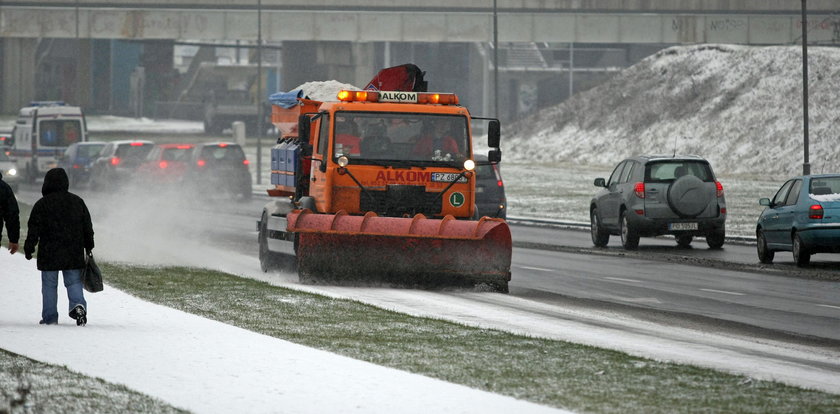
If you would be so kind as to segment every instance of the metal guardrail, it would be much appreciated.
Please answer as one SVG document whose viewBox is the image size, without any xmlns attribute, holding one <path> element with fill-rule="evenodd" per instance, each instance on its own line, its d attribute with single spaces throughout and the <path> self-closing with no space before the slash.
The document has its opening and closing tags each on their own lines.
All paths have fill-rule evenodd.
<svg viewBox="0 0 840 414">
<path fill-rule="evenodd" d="M 506 219 L 509 223 L 526 226 L 541 227 L 548 227 L 562 229 L 567 229 L 583 231 L 588 231 L 590 227 L 590 222 L 582 222 L 544 218 L 513 216 L 508 215 Z M 757 239 L 753 236 L 727 235 L 725 239 L 727 243 L 744 244 L 755 244 Z M 264 191 L 258 192 L 254 191 L 254 196 L 264 196 L 268 198 Z"/>
</svg>

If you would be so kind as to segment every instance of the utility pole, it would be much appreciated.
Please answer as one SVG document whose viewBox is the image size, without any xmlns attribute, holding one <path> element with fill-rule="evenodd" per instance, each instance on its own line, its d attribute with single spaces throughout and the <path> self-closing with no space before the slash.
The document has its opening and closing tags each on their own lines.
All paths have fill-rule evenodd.
<svg viewBox="0 0 840 414">
<path fill-rule="evenodd" d="M 256 58 L 258 63 L 256 96 L 257 114 L 256 129 L 257 129 L 256 178 L 257 185 L 261 185 L 262 167 L 262 147 L 263 121 L 262 88 L 262 52 L 261 23 L 261 0 L 257 1 L 258 8 L 257 37 L 257 49 Z"/>
<path fill-rule="evenodd" d="M 808 96 L 808 68 L 807 45 L 807 30 L 806 7 L 806 0 L 801 0 L 802 8 L 801 27 L 802 25 L 802 53 L 803 75 L 803 102 L 804 152 L 803 175 L 810 175 L 809 150 L 809 135 Z"/>
<path fill-rule="evenodd" d="M 494 79 L 493 97 L 494 95 L 494 117 L 499 118 L 499 64 L 498 51 L 499 47 L 498 38 L 498 25 L 497 4 L 497 0 L 493 0 L 493 43 Z"/>
</svg>

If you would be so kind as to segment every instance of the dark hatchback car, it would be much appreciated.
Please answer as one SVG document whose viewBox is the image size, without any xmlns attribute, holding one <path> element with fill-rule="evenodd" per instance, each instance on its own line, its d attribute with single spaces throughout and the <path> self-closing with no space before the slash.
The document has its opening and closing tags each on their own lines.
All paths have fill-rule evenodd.
<svg viewBox="0 0 840 414">
<path fill-rule="evenodd" d="M 191 162 L 184 180 L 192 185 L 203 195 L 215 195 L 219 194 L 239 196 L 243 199 L 250 199 L 252 192 L 252 180 L 248 161 L 241 146 L 237 144 L 228 142 L 216 142 L 196 145 L 192 153 Z"/>
<path fill-rule="evenodd" d="M 144 161 L 154 147 L 154 142 L 142 140 L 121 140 L 107 143 L 101 151 L 91 170 L 91 187 L 95 189 L 112 188 L 118 185 L 133 183 L 136 178 L 136 170 Z"/>
<path fill-rule="evenodd" d="M 85 141 L 71 144 L 65 151 L 58 161 L 58 166 L 66 170 L 71 185 L 83 185 L 89 182 L 93 163 L 97 160 L 101 151 L 105 146 L 107 142 L 97 141 Z"/>
<path fill-rule="evenodd" d="M 144 162 L 139 166 L 137 171 L 138 179 L 148 184 L 168 186 L 173 186 L 183 184 L 188 169 L 194 147 L 192 144 L 158 144 L 151 151 Z"/>
<path fill-rule="evenodd" d="M 608 181 L 598 177 L 594 183 L 600 189 L 593 198 L 590 205 L 591 231 L 592 240 L 595 246 L 602 247 L 607 245 L 610 235 L 620 235 L 623 248 L 630 250 L 637 248 L 640 236 L 674 235 L 678 244 L 683 247 L 689 246 L 695 236 L 704 236 L 710 248 L 720 248 L 724 244 L 726 209 L 723 187 L 716 179 L 711 167 L 705 159 L 694 156 L 676 156 L 638 156 L 624 160 L 615 168 Z"/>
<path fill-rule="evenodd" d="M 772 199 L 763 198 L 758 202 L 766 207 L 758 219 L 756 231 L 758 258 L 763 263 L 772 263 L 776 251 L 792 251 L 794 262 L 799 266 L 804 266 L 810 263 L 811 255 L 815 253 L 840 252 L 840 174 L 812 175 L 796 177 L 785 182 Z"/>
<path fill-rule="evenodd" d="M 475 160 L 477 165 L 475 170 L 476 174 L 476 205 L 481 216 L 495 217 L 505 219 L 507 208 L 504 183 L 501 174 L 499 164 L 488 164 L 487 156 L 483 155 L 476 155 Z"/>
</svg>

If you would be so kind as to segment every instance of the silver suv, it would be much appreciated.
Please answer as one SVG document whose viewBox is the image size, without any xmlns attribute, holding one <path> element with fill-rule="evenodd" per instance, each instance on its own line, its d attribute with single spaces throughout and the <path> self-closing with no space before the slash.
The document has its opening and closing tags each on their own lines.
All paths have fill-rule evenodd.
<svg viewBox="0 0 840 414">
<path fill-rule="evenodd" d="M 716 249 L 724 246 L 726 209 L 723 187 L 716 179 L 708 161 L 698 156 L 651 156 L 643 155 L 624 160 L 615 168 L 608 181 L 601 178 L 595 179 L 594 185 L 601 188 L 592 199 L 590 205 L 591 234 L 594 245 L 600 247 L 607 246 L 610 235 L 620 235 L 623 248 L 629 250 L 637 249 L 640 236 L 674 235 L 679 246 L 688 247 L 695 236 L 704 236 L 710 248 Z"/>
</svg>

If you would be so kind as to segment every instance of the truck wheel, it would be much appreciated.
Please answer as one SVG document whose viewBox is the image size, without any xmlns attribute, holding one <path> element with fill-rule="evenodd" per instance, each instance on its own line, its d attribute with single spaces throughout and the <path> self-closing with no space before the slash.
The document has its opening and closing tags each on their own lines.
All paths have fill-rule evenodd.
<svg viewBox="0 0 840 414">
<path fill-rule="evenodd" d="M 268 272 L 272 270 L 277 270 L 281 268 L 282 258 L 280 254 L 270 251 L 268 246 L 267 237 L 268 231 L 267 227 L 268 217 L 266 212 L 263 212 L 258 236 L 259 248 L 259 257 L 261 270 L 264 272 Z"/>
<path fill-rule="evenodd" d="M 621 213 L 620 220 L 620 232 L 622 245 L 625 250 L 636 250 L 638 247 L 640 237 L 636 230 L 632 228 L 627 219 L 627 212 L 625 211 Z"/>
</svg>

